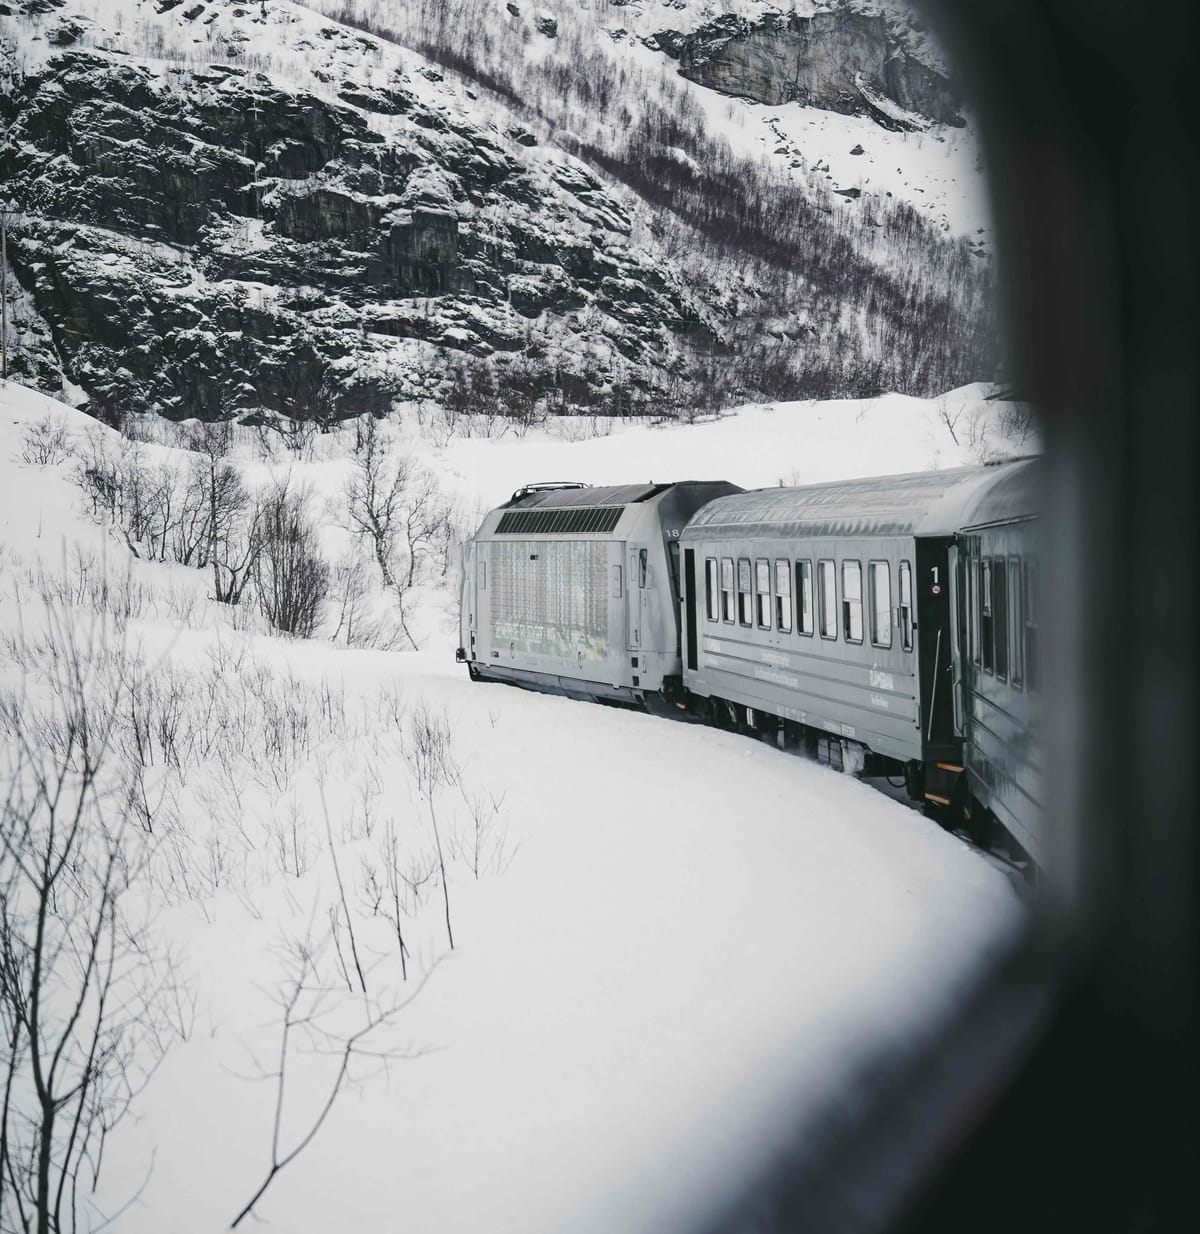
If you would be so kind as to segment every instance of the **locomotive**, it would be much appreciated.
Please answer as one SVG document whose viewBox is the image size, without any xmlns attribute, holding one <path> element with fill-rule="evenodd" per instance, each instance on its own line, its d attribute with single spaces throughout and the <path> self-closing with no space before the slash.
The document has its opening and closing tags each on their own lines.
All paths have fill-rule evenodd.
<svg viewBox="0 0 1200 1234">
<path fill-rule="evenodd" d="M 1039 624 L 1038 459 L 798 487 L 746 491 L 723 481 L 600 487 L 571 484 L 530 485 L 488 515 L 462 552 L 460 659 L 473 677 L 675 714 L 680 711 L 811 752 L 819 761 L 853 775 L 902 777 L 907 794 L 934 816 L 1033 868 L 1042 854 L 1038 726 L 1042 647 Z"/>
</svg>

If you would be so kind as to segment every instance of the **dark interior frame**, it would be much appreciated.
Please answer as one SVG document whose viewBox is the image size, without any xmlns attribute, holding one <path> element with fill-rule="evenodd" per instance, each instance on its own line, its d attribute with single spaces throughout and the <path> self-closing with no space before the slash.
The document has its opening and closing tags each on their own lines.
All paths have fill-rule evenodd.
<svg viewBox="0 0 1200 1234">
<path fill-rule="evenodd" d="M 1047 815 L 1055 838 L 1035 926 L 946 1019 L 903 1055 L 876 1058 L 835 1106 L 781 1137 L 775 1158 L 703 1227 L 710 1231 L 838 1234 L 842 1231 L 1150 1231 L 1183 1229 L 1196 1219 L 1200 1032 L 1197 938 L 1200 903 L 1196 809 L 1197 673 L 1197 380 L 1200 218 L 1190 181 L 1197 165 L 1192 81 L 1198 5 L 1164 0 L 921 0 L 966 86 L 982 125 L 992 186 L 1012 381 L 1037 405 L 1048 452 L 1041 614 Z"/>
</svg>

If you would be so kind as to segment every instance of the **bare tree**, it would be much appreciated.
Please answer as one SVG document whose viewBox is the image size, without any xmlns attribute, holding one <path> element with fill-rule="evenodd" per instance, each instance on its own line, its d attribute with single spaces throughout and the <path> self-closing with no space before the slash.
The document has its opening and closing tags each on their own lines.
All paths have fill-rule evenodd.
<svg viewBox="0 0 1200 1234">
<path fill-rule="evenodd" d="M 152 945 L 153 933 L 128 920 L 124 897 L 147 854 L 147 833 L 129 825 L 128 794 L 111 792 L 118 701 L 128 666 L 109 625 L 95 624 L 86 632 L 70 624 L 63 611 L 47 606 L 47 631 L 16 644 L 16 660 L 44 686 L 38 696 L 9 696 L 0 703 L 0 723 L 8 756 L 0 828 L 0 1031 L 3 1037 L 3 1103 L 0 1109 L 0 1223 L 7 1229 L 59 1234 L 80 1228 L 80 1186 L 92 1191 L 99 1177 L 106 1138 L 149 1078 L 175 1033 L 156 1005 L 170 964 Z"/>
<path fill-rule="evenodd" d="M 240 602 L 254 570 L 258 547 L 257 511 L 234 463 L 227 457 L 232 445 L 232 426 L 227 422 L 211 422 L 199 426 L 192 435 L 189 447 L 199 455 L 194 476 L 205 507 L 206 518 L 207 560 L 213 571 L 214 598 L 219 602 L 232 605 Z"/>
<path fill-rule="evenodd" d="M 261 501 L 256 522 L 258 542 L 253 564 L 257 595 L 261 609 L 273 627 L 286 633 L 310 638 L 314 633 L 329 586 L 329 569 L 320 554 L 316 530 L 309 511 L 309 494 L 285 477 L 271 486 Z"/>
<path fill-rule="evenodd" d="M 949 408 L 947 396 L 943 395 L 938 401 L 938 416 L 949 432 L 953 441 L 956 446 L 960 444 L 957 432 L 957 426 L 964 412 L 966 404 L 961 402 L 952 414 Z"/>
<path fill-rule="evenodd" d="M 345 487 L 346 508 L 352 530 L 369 543 L 385 586 L 392 590 L 397 586 L 394 559 L 405 509 L 411 469 L 408 461 L 391 455 L 376 420 L 371 418 L 356 426 L 354 453 L 354 470 Z"/>
<path fill-rule="evenodd" d="M 255 1208 L 280 1173 L 313 1142 L 343 1090 L 351 1081 L 353 1064 L 360 1059 L 388 1060 L 415 1056 L 377 1047 L 374 1038 L 420 994 L 429 972 L 406 997 L 382 1003 L 361 997 L 361 1021 L 350 1031 L 337 1029 L 330 992 L 320 983 L 318 973 L 319 953 L 310 939 L 290 944 L 288 954 L 291 971 L 277 994 L 282 1012 L 277 1067 L 263 1076 L 274 1081 L 275 1103 L 269 1166 L 254 1193 L 230 1224 L 234 1230 Z M 302 1036 L 313 1051 L 335 1056 L 336 1066 L 318 1110 L 297 1134 L 292 1147 L 285 1150 L 285 1101 L 289 1071 L 295 1065 L 296 1038 Z"/>
<path fill-rule="evenodd" d="M 414 563 L 410 552 L 407 571 L 397 561 L 402 534 L 407 538 L 411 507 L 409 490 L 412 470 L 408 460 L 391 455 L 376 419 L 370 418 L 356 426 L 353 472 L 345 487 L 346 510 L 351 530 L 368 542 L 385 588 L 395 598 L 400 626 L 412 647 L 419 647 L 407 622 L 407 593 L 413 582 Z"/>
<path fill-rule="evenodd" d="M 403 529 L 407 554 L 407 570 L 404 584 L 406 589 L 412 587 L 416 581 L 418 569 L 423 561 L 436 555 L 441 547 L 452 538 L 450 511 L 432 475 L 424 470 L 411 477 L 404 505 Z"/>
</svg>

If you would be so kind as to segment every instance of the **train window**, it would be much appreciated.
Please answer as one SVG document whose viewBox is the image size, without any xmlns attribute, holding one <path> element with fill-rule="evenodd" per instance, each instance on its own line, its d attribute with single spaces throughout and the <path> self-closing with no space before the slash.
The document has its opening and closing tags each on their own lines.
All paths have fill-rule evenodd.
<svg viewBox="0 0 1200 1234">
<path fill-rule="evenodd" d="M 643 547 L 638 554 L 638 585 L 639 589 L 645 589 L 647 585 L 648 571 L 648 551 Z"/>
<path fill-rule="evenodd" d="M 890 648 L 893 642 L 892 626 L 890 574 L 890 563 L 883 561 L 871 561 L 869 565 L 869 576 L 871 607 L 871 641 L 876 646 Z"/>
<path fill-rule="evenodd" d="M 719 617 L 719 602 L 718 598 L 719 590 L 718 567 L 716 558 L 706 558 L 705 567 L 706 589 L 706 613 L 708 621 L 717 621 Z"/>
<path fill-rule="evenodd" d="M 901 561 L 899 572 L 899 621 L 902 648 L 906 651 L 911 651 L 913 647 L 913 623 L 912 578 L 911 564 L 907 561 Z"/>
<path fill-rule="evenodd" d="M 734 566 L 732 558 L 722 558 L 721 563 L 721 610 L 722 620 L 729 623 L 734 622 Z"/>
<path fill-rule="evenodd" d="M 974 558 L 969 558 L 967 562 L 966 580 L 967 584 L 967 628 L 969 659 L 975 665 L 980 665 L 979 608 L 979 576 L 980 562 Z"/>
<path fill-rule="evenodd" d="M 980 564 L 980 621 L 979 625 L 982 666 L 985 672 L 989 674 L 993 672 L 994 627 L 993 610 L 992 565 L 991 559 L 983 559 Z"/>
<path fill-rule="evenodd" d="M 842 561 L 842 587 L 844 636 L 847 642 L 861 643 L 863 639 L 863 617 L 861 563 L 855 560 Z"/>
<path fill-rule="evenodd" d="M 1024 663 L 1026 680 L 1029 690 L 1034 691 L 1039 690 L 1040 676 L 1039 617 L 1037 599 L 1037 561 L 1029 561 L 1025 563 L 1024 582 Z"/>
<path fill-rule="evenodd" d="M 791 632 L 792 626 L 791 564 L 789 560 L 777 559 L 775 563 L 775 623 L 778 630 L 785 633 Z"/>
<path fill-rule="evenodd" d="M 738 620 L 741 625 L 752 626 L 752 583 L 750 558 L 739 558 L 737 565 Z"/>
<path fill-rule="evenodd" d="M 992 571 L 993 578 L 992 583 L 994 598 L 994 666 L 997 679 L 1006 680 L 1008 675 L 1007 580 L 1007 564 L 1004 558 L 999 558 L 994 561 Z"/>
<path fill-rule="evenodd" d="M 486 559 L 479 560 L 479 590 L 485 590 L 487 585 L 487 564 Z"/>
<path fill-rule="evenodd" d="M 1022 574 L 1020 557 L 1011 557 L 1008 564 L 1010 610 L 1009 621 L 1011 636 L 1010 667 L 1010 682 L 1016 689 L 1021 689 L 1023 680 L 1022 619 Z"/>
<path fill-rule="evenodd" d="M 818 583 L 821 621 L 820 632 L 823 638 L 833 639 L 837 637 L 836 595 L 835 586 L 835 563 L 831 560 L 821 560 L 818 564 Z"/>
<path fill-rule="evenodd" d="M 799 606 L 799 633 L 809 637 L 814 633 L 815 622 L 812 571 L 812 564 L 810 560 L 797 561 L 796 569 Z"/>
<path fill-rule="evenodd" d="M 755 559 L 755 599 L 756 621 L 759 628 L 767 629 L 771 628 L 771 578 L 770 563 L 768 559 Z"/>
<path fill-rule="evenodd" d="M 672 539 L 668 544 L 668 563 L 673 594 L 677 603 L 680 594 L 679 571 L 680 546 L 678 541 Z"/>
</svg>

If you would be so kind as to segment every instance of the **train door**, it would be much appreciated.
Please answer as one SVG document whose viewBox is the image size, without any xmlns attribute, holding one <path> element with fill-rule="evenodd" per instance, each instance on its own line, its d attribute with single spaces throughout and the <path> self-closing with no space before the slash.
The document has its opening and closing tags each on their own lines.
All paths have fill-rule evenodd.
<svg viewBox="0 0 1200 1234">
<path fill-rule="evenodd" d="M 686 629 L 687 668 L 691 671 L 698 670 L 698 652 L 697 643 L 698 631 L 696 585 L 695 551 L 690 548 L 684 550 L 684 562 L 682 603 L 684 608 L 684 625 Z"/>
<path fill-rule="evenodd" d="M 958 545 L 951 545 L 948 551 L 948 578 L 950 590 L 950 624 L 952 679 L 951 689 L 955 735 L 961 739 L 964 729 L 964 719 L 962 637 L 963 633 L 960 616 L 963 611 L 961 599 L 964 593 Z"/>
<path fill-rule="evenodd" d="M 460 585 L 460 639 L 459 646 L 465 650 L 469 659 L 474 659 L 477 633 L 477 616 L 475 557 L 475 541 L 469 540 L 462 547 L 462 555 Z"/>
<path fill-rule="evenodd" d="M 627 573 L 628 651 L 639 651 L 649 633 L 650 575 L 649 554 L 646 548 L 630 546 L 627 553 L 628 569 Z"/>
<path fill-rule="evenodd" d="M 957 731 L 953 696 L 954 670 L 951 618 L 951 589 L 949 573 L 949 551 L 953 542 L 947 538 L 916 540 L 916 588 L 919 689 L 921 701 L 922 738 L 927 759 L 943 759 L 957 763 L 961 747 Z"/>
<path fill-rule="evenodd" d="M 488 548 L 486 544 L 476 544 L 473 555 L 474 567 L 472 580 L 473 600 L 471 618 L 473 623 L 470 635 L 471 641 L 468 649 L 472 658 L 485 658 L 476 656 L 475 649 L 477 636 L 481 644 L 489 640 L 493 642 L 489 585 L 491 581 L 488 576 Z"/>
</svg>

